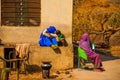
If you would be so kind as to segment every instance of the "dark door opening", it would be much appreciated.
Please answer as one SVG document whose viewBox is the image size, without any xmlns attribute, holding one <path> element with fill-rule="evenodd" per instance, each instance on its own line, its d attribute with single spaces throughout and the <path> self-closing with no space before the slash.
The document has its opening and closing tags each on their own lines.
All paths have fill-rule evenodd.
<svg viewBox="0 0 120 80">
<path fill-rule="evenodd" d="M 15 54 L 15 48 L 11 48 L 7 47 L 8 48 L 4 48 L 4 58 L 8 60 L 13 59 L 14 59 L 16 55 Z M 13 62 L 6 62 L 6 67 L 11 68 L 13 67 Z"/>
</svg>

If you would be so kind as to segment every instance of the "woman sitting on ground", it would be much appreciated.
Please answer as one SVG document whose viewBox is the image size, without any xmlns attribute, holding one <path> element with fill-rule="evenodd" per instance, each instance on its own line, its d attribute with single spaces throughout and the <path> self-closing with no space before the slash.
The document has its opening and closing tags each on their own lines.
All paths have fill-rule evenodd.
<svg viewBox="0 0 120 80">
<path fill-rule="evenodd" d="M 53 26 L 49 26 L 48 28 L 44 29 L 42 33 L 40 35 L 39 45 L 42 46 L 48 46 L 54 49 L 58 48 L 58 43 L 56 37 L 58 36 L 54 33 L 56 32 L 56 28 Z"/>
</svg>

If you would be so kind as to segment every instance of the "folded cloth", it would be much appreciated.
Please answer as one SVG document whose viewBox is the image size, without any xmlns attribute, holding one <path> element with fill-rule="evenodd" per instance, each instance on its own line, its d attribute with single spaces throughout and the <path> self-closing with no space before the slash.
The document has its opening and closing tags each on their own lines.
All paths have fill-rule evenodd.
<svg viewBox="0 0 120 80">
<path fill-rule="evenodd" d="M 26 43 L 22 43 L 24 44 L 16 44 L 16 47 L 15 48 L 17 53 L 15 54 L 19 55 L 20 58 L 24 58 L 24 57 L 28 56 L 29 48 L 30 48 L 30 44 Z"/>
</svg>

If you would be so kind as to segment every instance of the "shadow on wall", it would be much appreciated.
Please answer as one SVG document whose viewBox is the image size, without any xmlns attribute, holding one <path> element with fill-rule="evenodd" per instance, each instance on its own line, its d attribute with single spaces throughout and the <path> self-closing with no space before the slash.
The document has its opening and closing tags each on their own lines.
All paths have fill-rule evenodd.
<svg viewBox="0 0 120 80">
<path fill-rule="evenodd" d="M 36 65 L 32 64 L 34 65 L 27 65 L 26 67 L 26 71 L 31 74 L 35 73 L 36 72 L 41 72 L 42 70 L 40 66 Z"/>
<path fill-rule="evenodd" d="M 57 36 L 58 35 L 58 40 L 59 38 L 58 43 L 59 48 L 58 46 L 58 48 L 54 49 L 54 52 L 58 54 L 62 53 L 61 52 L 60 48 L 59 47 L 67 47 L 68 45 L 68 43 L 66 39 L 64 34 L 60 34 L 62 33 L 58 30 L 60 32 L 58 33 L 56 31 Z M 59 36 L 58 34 L 59 34 L 61 35 Z"/>
<path fill-rule="evenodd" d="M 61 54 L 61 52 L 60 48 L 55 48 L 57 49 L 53 49 L 56 54 Z"/>
</svg>

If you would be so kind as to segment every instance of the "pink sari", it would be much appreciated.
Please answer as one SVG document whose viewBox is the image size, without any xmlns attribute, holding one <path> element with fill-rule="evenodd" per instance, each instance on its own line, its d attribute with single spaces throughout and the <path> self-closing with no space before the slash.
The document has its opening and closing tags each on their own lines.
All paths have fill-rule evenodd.
<svg viewBox="0 0 120 80">
<path fill-rule="evenodd" d="M 89 35 L 86 33 L 82 35 L 82 38 L 79 42 L 80 49 L 81 47 L 86 53 L 89 59 L 90 58 L 91 59 L 93 64 L 98 67 L 101 67 L 102 65 L 100 57 L 100 55 L 95 53 L 91 48 L 90 45 Z"/>
</svg>

